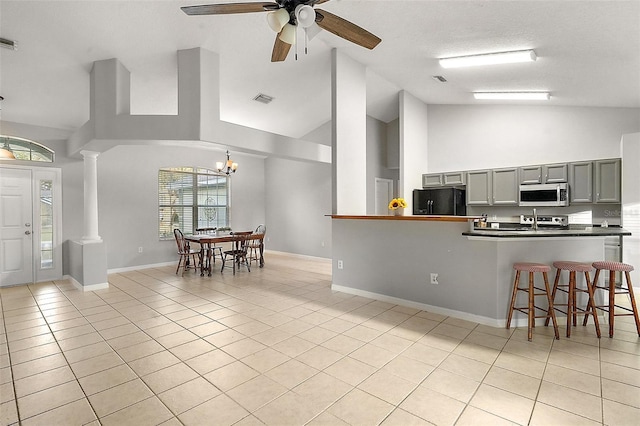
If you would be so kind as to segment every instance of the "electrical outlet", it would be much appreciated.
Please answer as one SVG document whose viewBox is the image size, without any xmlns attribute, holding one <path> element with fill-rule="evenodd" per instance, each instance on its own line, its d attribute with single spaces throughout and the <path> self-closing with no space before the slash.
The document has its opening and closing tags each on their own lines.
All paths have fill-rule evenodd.
<svg viewBox="0 0 640 426">
<path fill-rule="evenodd" d="M 337 263 L 337 268 L 340 270 L 344 269 L 343 268 L 343 262 L 342 260 L 338 260 Z"/>
<path fill-rule="evenodd" d="M 439 284 L 438 279 L 438 274 L 436 273 L 431 273 L 430 276 L 430 283 L 436 285 L 438 285 Z"/>
<path fill-rule="evenodd" d="M 143 247 L 138 247 L 138 253 L 142 253 L 143 251 Z"/>
</svg>

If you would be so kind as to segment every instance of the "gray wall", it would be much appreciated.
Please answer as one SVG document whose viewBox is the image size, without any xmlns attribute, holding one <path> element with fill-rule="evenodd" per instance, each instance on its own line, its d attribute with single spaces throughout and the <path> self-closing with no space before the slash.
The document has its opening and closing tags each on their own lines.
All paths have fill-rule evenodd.
<svg viewBox="0 0 640 426">
<path fill-rule="evenodd" d="M 270 157 L 265 160 L 266 197 L 265 202 L 267 232 L 266 249 L 319 257 L 330 258 L 332 253 L 331 242 L 331 218 L 324 216 L 331 214 L 331 164 L 303 162 Z"/>
<path fill-rule="evenodd" d="M 176 260 L 175 240 L 158 241 L 158 187 L 157 174 L 159 168 L 168 167 L 190 166 L 212 168 L 216 161 L 224 159 L 224 152 L 185 147 L 159 146 L 119 146 L 101 154 L 98 158 L 98 189 L 99 233 L 107 247 L 108 268 L 113 269 L 168 262 Z M 231 189 L 232 204 L 231 211 L 231 227 L 236 230 L 251 230 L 265 221 L 264 198 L 264 160 L 260 157 L 232 153 L 232 158 L 240 164 L 238 172 L 232 176 Z M 83 162 L 79 160 L 63 164 L 64 240 L 81 239 L 83 231 Z M 138 247 L 143 247 L 143 253 L 138 253 Z"/>
</svg>

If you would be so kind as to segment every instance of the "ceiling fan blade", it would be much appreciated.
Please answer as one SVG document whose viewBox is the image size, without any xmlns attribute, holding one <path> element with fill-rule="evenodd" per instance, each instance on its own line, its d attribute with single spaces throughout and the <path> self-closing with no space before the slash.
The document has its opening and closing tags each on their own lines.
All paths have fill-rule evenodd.
<svg viewBox="0 0 640 426">
<path fill-rule="evenodd" d="M 289 52 L 291 45 L 280 40 L 280 34 L 277 34 L 276 37 L 272 53 L 271 62 L 279 62 L 285 60 Z"/>
<path fill-rule="evenodd" d="M 196 15 L 205 15 L 226 14 L 245 13 L 271 11 L 279 9 L 279 5 L 275 3 L 247 2 L 239 3 L 215 4 L 207 5 L 189 6 L 181 7 L 184 13 L 191 16 Z"/>
<path fill-rule="evenodd" d="M 338 36 L 368 49 L 373 49 L 381 42 L 380 38 L 360 27 L 338 16 L 324 10 L 316 9 L 316 23 L 322 28 Z"/>
</svg>

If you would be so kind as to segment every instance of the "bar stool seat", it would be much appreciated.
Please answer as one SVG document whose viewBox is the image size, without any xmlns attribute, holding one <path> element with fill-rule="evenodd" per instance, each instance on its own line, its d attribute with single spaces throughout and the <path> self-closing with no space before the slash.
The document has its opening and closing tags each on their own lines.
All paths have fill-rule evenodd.
<svg viewBox="0 0 640 426">
<path fill-rule="evenodd" d="M 558 328 L 553 306 L 553 300 L 551 296 L 548 279 L 549 266 L 545 264 L 526 262 L 517 262 L 513 264 L 513 268 L 516 272 L 506 326 L 509 330 L 514 310 L 527 314 L 528 318 L 528 340 L 532 341 L 532 330 L 535 325 L 535 318 L 550 318 L 553 322 L 555 338 L 559 340 L 559 335 Z M 516 306 L 517 291 L 528 293 L 528 306 Z M 534 301 L 535 296 L 546 296 L 548 304 L 547 309 L 535 306 Z M 535 272 L 542 273 L 544 281 L 544 288 L 535 287 L 534 276 Z M 528 272 L 529 278 L 527 287 L 519 287 L 521 272 Z M 535 316 L 535 309 L 545 311 L 545 315 Z"/>
<path fill-rule="evenodd" d="M 554 302 L 554 309 L 567 315 L 566 333 L 566 337 L 570 337 L 572 324 L 576 326 L 578 314 L 585 314 L 585 319 L 590 312 L 594 317 L 597 338 L 601 337 L 599 324 L 595 309 L 594 294 L 594 289 L 589 274 L 592 269 L 592 264 L 590 263 L 571 261 L 555 261 L 552 266 L 556 268 L 556 272 L 552 294 L 552 298 Z M 587 293 L 589 297 L 586 308 L 582 309 L 577 306 L 577 292 Z M 576 283 L 576 273 L 584 273 L 586 286 L 586 290 L 577 288 Z M 556 297 L 558 290 L 567 294 L 567 304 L 560 304 L 556 302 Z M 562 270 L 569 272 L 569 280 L 568 284 L 559 284 Z M 558 306 L 566 306 L 566 312 L 558 308 Z M 548 325 L 549 319 L 545 319 L 545 325 Z M 586 325 L 586 320 L 582 325 Z"/>
<path fill-rule="evenodd" d="M 614 320 L 615 316 L 634 316 L 637 332 L 640 337 L 640 322 L 631 280 L 630 276 L 630 272 L 634 270 L 633 266 L 625 263 L 612 261 L 598 261 L 591 264 L 596 270 L 593 283 L 594 290 L 601 289 L 609 292 L 608 305 L 594 305 L 595 308 L 608 312 L 609 322 L 609 337 L 613 337 L 614 333 Z M 615 304 L 615 294 L 628 294 L 630 298 L 631 308 Z M 625 290 L 622 286 L 622 282 L 620 288 L 616 288 L 615 281 L 615 272 L 623 272 L 628 286 Z M 608 285 L 597 285 L 599 276 L 601 270 L 609 270 L 609 281 Z M 584 323 L 586 324 L 588 315 L 585 315 Z M 620 313 L 621 309 L 625 313 Z M 619 313 L 615 312 L 617 308 Z"/>
</svg>

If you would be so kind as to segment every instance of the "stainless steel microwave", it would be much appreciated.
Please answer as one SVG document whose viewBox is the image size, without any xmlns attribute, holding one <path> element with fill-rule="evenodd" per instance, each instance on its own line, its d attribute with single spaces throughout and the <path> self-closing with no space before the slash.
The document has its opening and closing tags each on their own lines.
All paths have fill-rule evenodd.
<svg viewBox="0 0 640 426">
<path fill-rule="evenodd" d="M 519 206 L 528 206 L 532 207 L 543 206 L 569 206 L 569 187 L 567 183 L 557 183 L 555 184 L 544 184 L 520 185 L 519 190 Z"/>
</svg>

